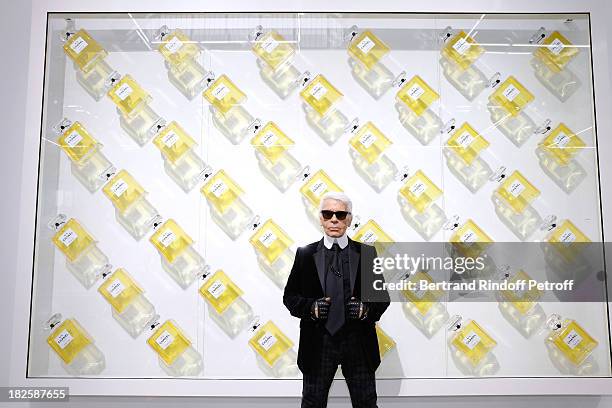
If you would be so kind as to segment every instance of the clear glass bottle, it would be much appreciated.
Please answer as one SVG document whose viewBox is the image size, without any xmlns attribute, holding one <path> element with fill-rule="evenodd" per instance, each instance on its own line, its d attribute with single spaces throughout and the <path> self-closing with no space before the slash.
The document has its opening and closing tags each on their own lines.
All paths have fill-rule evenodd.
<svg viewBox="0 0 612 408">
<path fill-rule="evenodd" d="M 202 276 L 206 270 L 206 264 L 203 258 L 193 247 L 194 241 L 173 219 L 169 219 L 160 225 L 149 239 L 150 243 L 156 248 L 160 255 L 163 269 L 184 289 L 188 288 L 195 280 L 198 276 Z"/>
<path fill-rule="evenodd" d="M 449 241 L 460 256 L 474 258 L 474 259 L 482 255 L 482 254 L 493 242 L 492 238 L 481 229 L 472 219 L 468 219 L 463 225 L 459 226 L 451 236 Z"/>
<path fill-rule="evenodd" d="M 573 279 L 575 287 L 593 274 L 594 269 L 597 259 L 590 259 L 593 255 L 592 249 L 596 248 L 601 245 L 591 245 L 591 241 L 583 231 L 581 231 L 569 218 L 559 222 L 557 226 L 549 232 L 541 246 L 544 253 L 544 257 L 546 264 L 555 275 L 558 280 Z"/>
<path fill-rule="evenodd" d="M 248 343 L 252 350 L 255 352 L 258 365 L 266 374 L 275 377 L 279 377 L 294 376 L 298 373 L 296 361 L 297 356 L 293 348 L 294 343 L 281 331 L 275 323 L 270 320 L 262 325 L 258 322 L 253 323 L 250 328 L 251 336 Z"/>
<path fill-rule="evenodd" d="M 579 366 L 584 363 L 598 345 L 598 341 L 593 338 L 587 331 L 574 320 L 567 318 L 563 319 L 557 314 L 551 314 L 546 323 L 551 330 L 546 339 L 547 344 L 551 346 L 554 351 L 552 358 L 565 359 L 575 366 Z"/>
<path fill-rule="evenodd" d="M 50 347 L 61 360 L 62 366 L 70 375 L 77 376 L 85 376 L 98 375 L 105 369 L 106 365 L 104 354 L 100 350 L 95 344 L 94 340 L 75 318 L 62 319 L 61 314 L 54 314 L 46 323 L 45 328 L 51 332 L 47 339 L 47 343 Z"/>
<path fill-rule="evenodd" d="M 451 320 L 451 324 L 449 328 L 448 345 L 454 360 L 459 367 L 461 371 L 468 371 L 476 375 L 481 375 L 492 372 L 495 368 L 488 357 L 490 356 L 492 350 L 496 347 L 497 343 L 475 320 L 468 319 L 466 322 L 459 316 L 454 316 Z"/>
<path fill-rule="evenodd" d="M 532 118 L 524 112 L 525 107 L 535 99 L 534 95 L 514 77 L 510 76 L 502 83 L 498 85 L 494 91 L 489 97 L 489 102 L 487 106 L 492 123 L 514 144 L 520 148 L 526 141 L 536 131 L 536 126 Z"/>
<path fill-rule="evenodd" d="M 150 204 L 146 198 L 147 193 L 139 183 L 125 170 L 121 170 L 111 178 L 102 190 L 106 197 L 111 201 L 115 208 L 115 215 L 117 220 L 136 240 L 140 240 L 161 218 L 156 209 Z"/>
<path fill-rule="evenodd" d="M 540 46 L 535 48 L 533 55 L 542 61 L 554 72 L 558 72 L 564 70 L 566 67 L 580 52 L 579 47 L 574 46 L 569 40 L 558 31 L 554 31 L 541 42 Z"/>
<path fill-rule="evenodd" d="M 390 248 L 395 242 L 382 228 L 377 222 L 371 219 L 359 226 L 351 238 L 358 242 L 372 245 L 376 248 L 378 257 L 384 256 Z"/>
<path fill-rule="evenodd" d="M 64 151 L 71 161 L 71 173 L 92 193 L 98 190 L 108 179 L 115 171 L 114 167 L 101 151 L 103 146 L 95 139 L 90 134 L 78 121 L 74 123 L 65 118 L 52 129 L 59 135 L 57 142 L 61 149 Z"/>
<path fill-rule="evenodd" d="M 202 179 L 204 170 L 206 166 L 204 162 L 193 149 L 198 144 L 175 120 L 166 125 L 163 119 L 157 126 L 158 130 L 153 142 L 160 151 L 164 160 L 164 168 L 167 174 L 187 193 L 193 189 Z"/>
<path fill-rule="evenodd" d="M 436 289 L 427 288 L 427 286 L 435 282 L 430 275 L 422 270 L 411 274 L 407 279 L 412 285 L 401 292 L 405 300 L 402 303 L 402 308 L 405 315 L 414 325 L 418 329 L 428 338 L 432 338 L 447 321 L 449 317 L 446 307 L 442 301 L 444 295 L 444 291 Z M 406 279 L 403 276 L 399 281 Z"/>
<path fill-rule="evenodd" d="M 483 47 L 477 43 L 473 37 L 461 30 L 447 41 L 441 50 L 441 54 L 460 68 L 464 70 L 468 68 L 474 64 L 478 58 L 480 58 L 485 51 Z"/>
<path fill-rule="evenodd" d="M 202 356 L 194 349 L 191 342 L 174 320 L 166 320 L 164 323 L 154 328 L 153 334 L 148 338 L 147 343 L 157 354 L 160 367 L 170 376 L 177 377 L 182 377 L 187 376 L 194 377 L 199 375 L 203 368 Z"/>
<path fill-rule="evenodd" d="M 244 329 L 249 325 L 253 318 L 253 312 L 251 306 L 246 302 L 242 296 L 243 292 L 230 278 L 223 270 L 219 269 L 215 273 L 207 275 L 199 290 L 200 295 L 206 300 L 209 306 L 209 315 L 230 338 L 234 338 Z"/>
<path fill-rule="evenodd" d="M 106 276 L 104 282 L 99 286 L 98 291 L 102 296 L 111 306 L 113 318 L 134 338 L 138 337 L 155 320 L 156 316 L 155 308 L 144 294 L 144 292 L 129 274 L 122 268 L 118 268 L 112 275 Z"/>
<path fill-rule="evenodd" d="M 81 224 L 74 218 L 67 219 L 66 215 L 60 214 L 50 221 L 48 225 L 55 233 L 52 240 L 55 245 L 66 257 L 66 265 L 68 269 L 83 286 L 88 289 L 105 273 L 109 273 L 111 268 L 108 257 L 97 247 L 97 242 Z"/>
<path fill-rule="evenodd" d="M 290 249 L 294 242 L 286 232 L 276 223 L 271 219 L 269 219 L 257 228 L 249 240 L 255 250 L 260 267 L 264 272 L 275 284 L 281 288 L 285 287 L 296 254 Z"/>
<path fill-rule="evenodd" d="M 528 338 L 539 331 L 546 321 L 546 316 L 538 301 L 544 294 L 536 287 L 529 288 L 529 282 L 534 279 L 521 269 L 513 273 L 505 272 L 498 280 L 505 281 L 516 287 L 497 291 L 495 295 L 498 301 L 498 306 L 502 316 L 526 338 Z"/>
<path fill-rule="evenodd" d="M 400 123 L 423 145 L 428 145 L 435 137 L 439 136 L 439 132 L 443 125 L 441 119 L 429 108 L 433 103 L 439 99 L 438 93 L 433 90 L 420 76 L 416 75 L 409 80 L 406 80 L 405 73 L 401 73 L 395 81 L 399 89 L 396 95 L 396 110 L 398 111 Z"/>
</svg>

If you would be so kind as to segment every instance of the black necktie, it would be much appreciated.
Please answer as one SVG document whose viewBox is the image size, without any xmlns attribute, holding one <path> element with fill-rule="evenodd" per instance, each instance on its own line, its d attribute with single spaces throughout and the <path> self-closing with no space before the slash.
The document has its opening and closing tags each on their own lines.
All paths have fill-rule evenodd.
<svg viewBox="0 0 612 408">
<path fill-rule="evenodd" d="M 344 324 L 345 320 L 343 287 L 342 274 L 340 266 L 340 249 L 338 244 L 334 243 L 330 254 L 331 258 L 326 275 L 326 296 L 331 297 L 331 303 L 326 324 L 327 329 L 333 336 Z"/>
</svg>

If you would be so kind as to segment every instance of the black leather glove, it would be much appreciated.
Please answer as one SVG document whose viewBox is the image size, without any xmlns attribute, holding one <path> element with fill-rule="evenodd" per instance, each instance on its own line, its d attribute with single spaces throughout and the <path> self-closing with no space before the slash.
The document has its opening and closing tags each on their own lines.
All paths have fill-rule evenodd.
<svg viewBox="0 0 612 408">
<path fill-rule="evenodd" d="M 362 302 L 354 297 L 352 297 L 347 304 L 346 307 L 348 311 L 348 315 L 350 320 L 364 320 L 367 316 L 368 309 L 367 305 Z"/>
<path fill-rule="evenodd" d="M 328 298 L 321 298 L 314 301 L 311 307 L 311 317 L 315 320 L 325 320 L 328 316 L 331 298 L 327 297 Z"/>
</svg>

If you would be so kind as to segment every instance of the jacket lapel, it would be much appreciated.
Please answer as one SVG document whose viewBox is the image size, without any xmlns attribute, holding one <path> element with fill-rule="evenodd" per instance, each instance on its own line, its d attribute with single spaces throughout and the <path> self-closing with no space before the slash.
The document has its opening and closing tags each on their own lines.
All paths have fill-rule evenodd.
<svg viewBox="0 0 612 408">
<path fill-rule="evenodd" d="M 358 270 L 360 254 L 357 244 L 353 240 L 349 238 L 348 243 L 349 241 L 349 261 L 350 277 L 350 281 L 351 293 L 354 293 L 354 288 Z"/>
<path fill-rule="evenodd" d="M 313 255 L 321 287 L 322 292 L 324 292 L 323 287 L 324 289 L 325 283 L 325 254 L 324 250 L 323 237 L 318 244 L 317 249 Z"/>
</svg>

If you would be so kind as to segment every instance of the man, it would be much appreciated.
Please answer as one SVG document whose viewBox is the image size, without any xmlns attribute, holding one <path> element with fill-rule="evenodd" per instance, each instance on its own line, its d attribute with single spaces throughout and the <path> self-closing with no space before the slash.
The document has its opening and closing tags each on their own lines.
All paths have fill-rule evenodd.
<svg viewBox="0 0 612 408">
<path fill-rule="evenodd" d="M 374 259 L 377 255 L 374 247 L 351 240 L 346 233 L 352 219 L 352 202 L 344 193 L 331 192 L 322 196 L 319 219 L 325 233 L 321 240 L 299 248 L 284 292 L 283 302 L 293 316 L 300 318 L 300 336 L 298 354 L 298 366 L 303 374 L 302 407 L 326 407 L 329 389 L 339 363 L 347 383 L 353 407 L 376 408 L 376 394 L 375 371 L 380 363 L 380 359 L 375 324 L 389 305 L 389 294 L 385 291 L 374 293 L 372 282 L 376 279 L 382 279 L 382 275 L 373 275 L 372 268 Z"/>
</svg>

